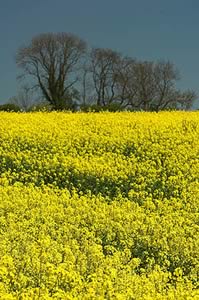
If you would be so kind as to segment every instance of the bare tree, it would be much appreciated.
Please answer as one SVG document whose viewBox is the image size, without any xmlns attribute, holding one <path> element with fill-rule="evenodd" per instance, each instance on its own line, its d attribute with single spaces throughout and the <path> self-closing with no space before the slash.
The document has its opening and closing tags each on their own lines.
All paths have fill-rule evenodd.
<svg viewBox="0 0 199 300">
<path fill-rule="evenodd" d="M 135 91 L 135 99 L 133 105 L 136 103 L 135 109 L 136 107 L 145 111 L 157 111 L 172 108 L 192 107 L 191 106 L 196 97 L 196 94 L 192 91 L 188 91 L 180 92 L 176 87 L 176 81 L 180 79 L 179 72 L 175 67 L 174 64 L 168 61 L 160 61 L 156 62 L 137 62 L 134 67 L 133 78 L 135 79 L 133 80 Z"/>
<path fill-rule="evenodd" d="M 176 92 L 175 99 L 177 99 L 175 108 L 184 110 L 188 110 L 192 108 L 194 102 L 197 98 L 197 95 L 195 91 L 191 90 L 187 90 L 183 92 L 179 91 Z"/>
<path fill-rule="evenodd" d="M 80 101 L 83 106 L 91 105 L 95 96 L 95 90 L 92 78 L 92 76 L 89 57 L 87 54 L 84 59 L 80 73 L 79 90 L 80 97 Z"/>
<path fill-rule="evenodd" d="M 154 96 L 150 105 L 150 109 L 153 109 L 157 111 L 167 108 L 172 108 L 177 105 L 178 99 L 177 95 L 176 82 L 180 79 L 180 75 L 179 72 L 172 62 L 168 62 L 160 61 L 156 63 L 153 63 L 152 73 L 154 84 Z"/>
<path fill-rule="evenodd" d="M 136 108 L 145 110 L 146 111 L 150 110 L 150 106 L 155 94 L 155 89 L 153 73 L 153 62 L 137 62 L 134 68 L 134 83 L 136 91 L 137 106 Z"/>
<path fill-rule="evenodd" d="M 34 87 L 39 88 L 47 101 L 51 104 L 54 109 L 64 109 L 72 100 L 72 99 L 77 93 L 75 86 L 79 79 L 77 73 L 79 68 L 79 64 L 86 48 L 85 42 L 72 34 L 64 33 L 45 33 L 34 37 L 29 45 L 21 48 L 17 51 L 16 60 L 17 66 L 23 70 L 23 76 L 29 75 L 34 82 Z"/>
<path fill-rule="evenodd" d="M 120 60 L 118 64 L 116 69 L 115 74 L 116 87 L 115 92 L 117 96 L 117 103 L 119 103 L 121 108 L 131 107 L 135 107 L 136 105 L 135 101 L 137 100 L 135 96 L 136 96 L 135 74 L 135 67 L 136 61 L 133 59 L 128 57 L 124 57 L 124 58 L 120 57 Z"/>
<path fill-rule="evenodd" d="M 39 99 L 37 96 L 35 96 L 32 90 L 32 89 L 29 88 L 28 85 L 23 85 L 20 89 L 16 96 L 12 97 L 9 99 L 9 103 L 15 104 L 15 105 L 19 106 L 21 110 L 26 111 L 28 111 L 34 104 L 38 103 Z"/>
<path fill-rule="evenodd" d="M 97 48 L 93 48 L 91 52 L 90 57 L 90 71 L 92 75 L 92 78 L 96 95 L 96 101 L 97 105 L 101 106 L 105 106 L 111 103 L 115 100 L 116 95 L 115 94 L 116 81 L 115 72 L 117 68 L 118 64 L 120 60 L 120 54 L 110 49 Z"/>
</svg>

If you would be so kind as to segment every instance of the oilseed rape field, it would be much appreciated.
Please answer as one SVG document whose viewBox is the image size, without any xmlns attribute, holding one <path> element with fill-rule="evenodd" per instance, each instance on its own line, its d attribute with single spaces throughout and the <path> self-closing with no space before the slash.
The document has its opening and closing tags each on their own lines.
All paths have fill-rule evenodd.
<svg viewBox="0 0 199 300">
<path fill-rule="evenodd" d="M 181 300 L 199 299 L 199 112 L 119 113 L 66 113 L 62 112 L 12 113 L 0 112 L 0 143 L 0 299 L 6 300 L 40 299 L 135 300 Z"/>
</svg>

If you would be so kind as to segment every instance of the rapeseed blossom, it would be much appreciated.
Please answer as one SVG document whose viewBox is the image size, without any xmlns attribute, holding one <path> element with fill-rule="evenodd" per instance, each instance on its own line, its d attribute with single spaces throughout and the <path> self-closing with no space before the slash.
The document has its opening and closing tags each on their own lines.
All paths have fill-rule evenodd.
<svg viewBox="0 0 199 300">
<path fill-rule="evenodd" d="M 199 265 L 199 112 L 121 113 L 40 113 L 9 113 L 1 112 L 0 117 L 1 122 L 0 133 L 0 299 L 109 299 L 164 300 L 199 299 L 199 286 L 198 281 Z"/>
</svg>

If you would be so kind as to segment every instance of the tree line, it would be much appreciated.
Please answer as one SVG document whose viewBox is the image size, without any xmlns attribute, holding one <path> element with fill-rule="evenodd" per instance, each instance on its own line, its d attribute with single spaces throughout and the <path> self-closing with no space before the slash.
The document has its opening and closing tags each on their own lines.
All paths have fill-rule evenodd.
<svg viewBox="0 0 199 300">
<path fill-rule="evenodd" d="M 38 98 L 44 102 L 44 105 L 53 110 L 79 109 L 86 110 L 94 109 L 95 110 L 122 110 L 126 109 L 130 110 L 157 111 L 169 109 L 190 109 L 197 96 L 194 90 L 186 90 L 182 91 L 177 88 L 177 82 L 180 78 L 180 72 L 172 62 L 163 60 L 155 61 L 142 61 L 135 58 L 129 57 L 111 49 L 101 48 L 90 48 L 84 40 L 73 34 L 69 33 L 44 33 L 33 37 L 29 44 L 18 49 L 16 55 L 16 63 L 21 72 L 17 79 L 22 81 L 23 85 L 19 94 L 9 100 L 9 105 L 15 105 L 26 111 L 38 103 Z"/>
</svg>

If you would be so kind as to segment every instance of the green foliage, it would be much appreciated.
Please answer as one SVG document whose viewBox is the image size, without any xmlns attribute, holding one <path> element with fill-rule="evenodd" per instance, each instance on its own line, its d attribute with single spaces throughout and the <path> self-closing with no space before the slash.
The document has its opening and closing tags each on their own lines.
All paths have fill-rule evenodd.
<svg viewBox="0 0 199 300">
<path fill-rule="evenodd" d="M 5 104 L 1 104 L 0 107 L 0 111 L 15 112 L 19 112 L 21 110 L 19 106 L 15 104 L 9 103 Z"/>
<path fill-rule="evenodd" d="M 117 112 L 123 111 L 125 110 L 121 105 L 121 104 L 116 103 L 113 103 L 103 106 L 95 104 L 89 105 L 81 105 L 80 107 L 81 111 L 86 112 L 104 112 L 102 111 Z"/>
</svg>

